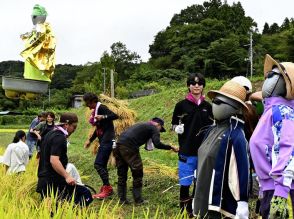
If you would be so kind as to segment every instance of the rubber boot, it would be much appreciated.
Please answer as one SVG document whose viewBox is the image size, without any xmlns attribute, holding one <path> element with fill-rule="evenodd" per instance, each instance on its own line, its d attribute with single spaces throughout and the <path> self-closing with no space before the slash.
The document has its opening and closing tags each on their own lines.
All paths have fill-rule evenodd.
<svg viewBox="0 0 294 219">
<path fill-rule="evenodd" d="M 140 205 L 145 204 L 149 201 L 144 200 L 142 197 L 142 187 L 138 187 L 140 188 L 133 188 L 133 197 L 136 205 Z"/>
<path fill-rule="evenodd" d="M 127 187 L 125 186 L 118 186 L 117 188 L 117 192 L 119 199 L 120 204 L 130 204 L 130 202 L 131 201 L 127 200 L 127 195 L 126 197 L 127 193 Z"/>
<path fill-rule="evenodd" d="M 100 193 L 96 194 L 95 194 L 92 196 L 94 200 L 95 199 L 104 199 L 110 197 L 113 193 L 113 191 L 112 186 L 108 185 L 104 185 L 100 191 Z"/>
<path fill-rule="evenodd" d="M 189 199 L 181 200 L 180 201 L 180 208 L 182 213 L 185 209 L 186 211 L 186 212 L 189 218 L 192 218 L 193 217 L 192 206 L 192 198 L 187 198 Z"/>
</svg>

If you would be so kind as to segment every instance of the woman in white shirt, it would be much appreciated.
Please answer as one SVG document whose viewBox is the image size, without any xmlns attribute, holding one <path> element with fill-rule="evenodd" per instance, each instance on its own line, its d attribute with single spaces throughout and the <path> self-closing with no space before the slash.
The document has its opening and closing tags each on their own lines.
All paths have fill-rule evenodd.
<svg viewBox="0 0 294 219">
<path fill-rule="evenodd" d="M 26 169 L 26 165 L 28 164 L 29 158 L 29 149 L 26 143 L 25 144 L 26 138 L 26 133 L 22 130 L 20 130 L 16 132 L 12 143 L 8 145 L 2 158 L 2 163 L 6 166 L 7 174 L 24 172 Z"/>
</svg>

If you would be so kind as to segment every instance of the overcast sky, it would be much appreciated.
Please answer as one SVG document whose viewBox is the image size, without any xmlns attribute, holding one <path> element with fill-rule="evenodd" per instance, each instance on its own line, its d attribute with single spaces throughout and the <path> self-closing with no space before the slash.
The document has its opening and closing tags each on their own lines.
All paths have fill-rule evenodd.
<svg viewBox="0 0 294 219">
<path fill-rule="evenodd" d="M 47 21 L 50 23 L 57 39 L 56 60 L 57 64 L 83 64 L 98 61 L 105 50 L 109 51 L 112 43 L 120 41 L 124 43 L 129 50 L 137 52 L 145 62 L 150 57 L 148 52 L 149 46 L 153 41 L 156 34 L 161 30 L 165 29 L 174 14 L 179 13 L 183 9 L 194 4 L 202 4 L 204 0 L 1 0 L 0 7 L 0 61 L 13 60 L 23 60 L 19 54 L 24 47 L 22 40 L 19 37 L 20 34 L 30 31 L 33 27 L 31 20 L 31 14 L 33 6 L 38 3 L 44 6 L 48 13 Z M 275 22 L 281 25 L 285 17 L 289 18 L 293 17 L 294 0 L 241 0 L 242 5 L 245 10 L 246 15 L 252 17 L 258 24 L 260 32 L 265 22 L 271 24 Z M 228 4 L 232 4 L 233 0 L 228 0 Z"/>
</svg>

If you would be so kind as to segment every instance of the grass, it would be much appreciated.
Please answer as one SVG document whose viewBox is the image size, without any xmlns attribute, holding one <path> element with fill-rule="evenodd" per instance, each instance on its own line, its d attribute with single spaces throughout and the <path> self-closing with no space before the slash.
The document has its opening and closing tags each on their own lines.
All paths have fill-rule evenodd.
<svg viewBox="0 0 294 219">
<path fill-rule="evenodd" d="M 125 206 L 121 209 L 120 214 L 125 218 L 130 218 L 134 214 L 134 218 L 145 218 L 146 214 L 149 215 L 148 218 L 156 215 L 160 215 L 160 218 L 167 217 L 178 214 L 178 189 L 177 187 L 163 194 L 160 193 L 172 185 L 177 184 L 176 170 L 177 162 L 177 156 L 174 152 L 157 150 L 150 152 L 141 149 L 141 154 L 144 166 L 144 181 L 143 194 L 145 198 L 149 200 L 149 204 L 146 206 L 142 206 L 133 208 L 133 205 Z M 69 149 L 69 153 L 70 161 L 73 161 L 85 177 L 82 181 L 96 188 L 97 191 L 101 185 L 101 181 L 93 165 L 95 157 L 91 153 L 91 149 L 86 150 L 83 148 L 83 144 L 86 140 L 89 127 L 84 113 L 85 109 L 80 109 L 76 111 L 79 116 L 79 126 L 76 131 L 71 137 Z M 116 167 L 110 166 L 109 167 L 110 182 L 116 189 L 117 181 Z M 131 174 L 129 171 L 128 186 L 129 186 L 128 193 L 128 197 L 132 200 L 130 189 L 132 185 L 132 179 Z M 95 200 L 93 204 L 96 208 L 100 207 L 102 201 Z M 115 204 L 118 200 L 115 196 L 113 200 Z"/>
<path fill-rule="evenodd" d="M 165 151 L 156 149 L 150 152 L 141 149 L 141 156 L 143 161 L 144 169 L 143 195 L 150 203 L 143 206 L 137 206 L 129 205 L 119 206 L 116 194 L 110 199 L 103 201 L 95 200 L 87 210 L 83 209 L 77 208 L 70 203 L 62 203 L 59 212 L 55 213 L 54 218 L 185 218 L 185 215 L 179 213 L 179 188 L 177 185 L 177 154 L 169 151 Z M 50 218 L 50 212 L 45 201 L 41 202 L 39 196 L 35 191 L 35 187 L 37 179 L 37 164 L 35 159 L 32 159 L 29 164 L 27 172 L 21 175 L 13 176 L 6 176 L 3 167 L 0 171 L 0 218 Z M 175 104 L 180 100 L 184 98 L 187 92 L 187 89 L 184 83 L 181 87 L 169 88 L 155 95 L 129 100 L 129 107 L 137 112 L 137 121 L 147 121 L 155 116 L 162 117 L 165 121 L 165 125 L 167 132 L 161 135 L 163 142 L 177 145 L 177 136 L 169 130 L 172 115 Z M 79 115 L 79 124 L 77 130 L 70 138 L 70 145 L 68 149 L 69 157 L 69 162 L 74 163 L 81 173 L 83 182 L 93 187 L 98 191 L 102 184 L 94 167 L 95 156 L 91 154 L 92 149 L 84 150 L 83 145 L 87 138 L 90 126 L 86 117 L 86 109 L 82 107 L 83 108 L 71 110 Z M 0 130 L 0 154 L 4 153 L 4 148 L 11 142 L 15 132 L 19 128 L 23 128 L 27 129 L 28 124 L 13 130 Z M 117 180 L 116 168 L 113 166 L 109 166 L 109 171 L 110 181 L 116 192 Z M 224 82 L 217 80 L 210 80 L 207 84 L 205 91 L 213 89 L 219 89 Z M 128 197 L 132 200 L 131 193 L 132 179 L 131 174 L 129 171 L 128 184 Z M 163 193 L 166 189 L 172 187 L 168 191 Z"/>
<path fill-rule="evenodd" d="M 80 208 L 74 205 L 73 202 L 57 202 L 54 195 L 44 201 L 41 201 L 39 196 L 35 191 L 37 179 L 36 177 L 37 167 L 37 159 L 32 159 L 27 167 L 26 172 L 22 174 L 12 175 L 6 175 L 4 167 L 1 165 L 0 172 L 0 181 L 1 185 L 0 190 L 0 219 L 23 218 L 51 218 L 51 212 L 54 214 L 53 218 L 85 218 L 97 218 L 97 209 L 93 207 L 87 209 Z M 120 215 L 119 212 L 121 207 L 117 204 L 112 205 L 113 201 L 108 203 L 105 202 L 100 204 L 99 218 L 116 218 Z M 2 146 L 0 152 L 4 153 L 4 149 Z M 57 209 L 52 206 L 58 206 Z"/>
</svg>

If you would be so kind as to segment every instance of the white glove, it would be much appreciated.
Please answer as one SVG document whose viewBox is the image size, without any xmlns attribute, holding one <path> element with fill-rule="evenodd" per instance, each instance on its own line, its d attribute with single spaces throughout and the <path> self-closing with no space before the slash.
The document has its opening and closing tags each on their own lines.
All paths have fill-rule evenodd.
<svg viewBox="0 0 294 219">
<path fill-rule="evenodd" d="M 183 134 L 184 132 L 184 124 L 179 124 L 181 125 L 177 125 L 175 128 L 175 132 L 178 134 Z"/>
<path fill-rule="evenodd" d="M 243 201 L 239 201 L 237 204 L 237 207 L 235 219 L 248 219 L 249 217 L 249 215 L 248 202 Z"/>
</svg>

